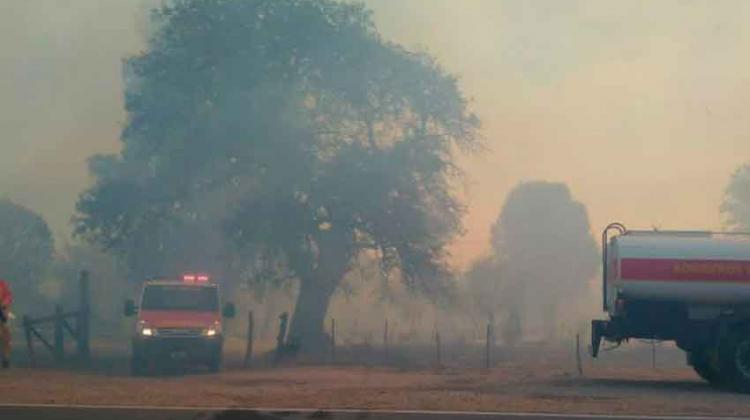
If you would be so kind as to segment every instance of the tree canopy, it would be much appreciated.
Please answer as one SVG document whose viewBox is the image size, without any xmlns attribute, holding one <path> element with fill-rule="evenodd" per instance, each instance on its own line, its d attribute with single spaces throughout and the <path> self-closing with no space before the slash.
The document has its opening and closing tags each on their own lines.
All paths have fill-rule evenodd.
<svg viewBox="0 0 750 420">
<path fill-rule="evenodd" d="M 726 220 L 728 227 L 735 230 L 750 231 L 750 165 L 743 165 L 735 171 L 731 178 L 725 193 L 724 201 L 721 207 L 722 213 L 726 216 Z"/>
<path fill-rule="evenodd" d="M 39 215 L 34 212 L 7 199 L 0 199 L 0 278 L 10 281 L 16 295 L 22 300 L 34 299 L 38 294 L 37 286 L 41 283 L 53 258 L 54 246 L 52 235 L 45 220 Z"/>
<path fill-rule="evenodd" d="M 560 305 L 573 300 L 586 292 L 588 282 L 595 273 L 598 262 L 598 251 L 590 230 L 587 212 L 583 204 L 574 200 L 565 184 L 539 181 L 520 183 L 508 196 L 492 232 L 493 250 L 503 268 L 503 276 L 505 301 L 517 306 L 513 310 L 528 324 L 535 319 L 547 338 L 553 336 L 556 330 L 558 315 L 557 310 Z"/>
<path fill-rule="evenodd" d="M 322 324 L 330 296 L 352 264 L 364 255 L 379 261 L 383 274 L 401 278 L 414 290 L 438 294 L 449 278 L 444 246 L 460 229 L 463 208 L 452 193 L 454 178 L 461 173 L 453 163 L 455 152 L 476 148 L 479 120 L 471 113 L 455 79 L 426 54 L 413 52 L 381 39 L 364 5 L 324 0 L 176 0 L 154 11 L 147 50 L 125 60 L 127 122 L 121 136 L 122 153 L 91 158 L 90 166 L 96 185 L 82 194 L 77 205 L 76 233 L 110 250 L 126 262 L 134 279 L 200 266 L 229 278 L 249 277 L 258 283 L 293 278 L 300 281 L 300 291 L 290 334 L 308 348 L 321 341 Z"/>
</svg>

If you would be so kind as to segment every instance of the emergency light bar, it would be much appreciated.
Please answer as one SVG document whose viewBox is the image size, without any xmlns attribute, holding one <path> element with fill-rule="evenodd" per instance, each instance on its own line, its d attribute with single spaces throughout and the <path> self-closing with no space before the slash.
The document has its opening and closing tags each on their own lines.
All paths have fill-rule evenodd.
<svg viewBox="0 0 750 420">
<path fill-rule="evenodd" d="M 186 274 L 181 278 L 185 282 L 208 282 L 211 278 L 207 275 L 203 274 Z"/>
</svg>

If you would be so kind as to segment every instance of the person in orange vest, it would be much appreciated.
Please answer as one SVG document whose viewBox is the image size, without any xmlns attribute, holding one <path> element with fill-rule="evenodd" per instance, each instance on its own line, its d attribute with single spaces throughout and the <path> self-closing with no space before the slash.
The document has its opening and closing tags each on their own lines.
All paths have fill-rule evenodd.
<svg viewBox="0 0 750 420">
<path fill-rule="evenodd" d="M 10 309 L 13 299 L 9 284 L 0 278 L 0 355 L 2 366 L 2 368 L 8 368 L 10 363 L 11 343 L 11 334 L 9 326 L 9 322 L 11 314 Z"/>
</svg>

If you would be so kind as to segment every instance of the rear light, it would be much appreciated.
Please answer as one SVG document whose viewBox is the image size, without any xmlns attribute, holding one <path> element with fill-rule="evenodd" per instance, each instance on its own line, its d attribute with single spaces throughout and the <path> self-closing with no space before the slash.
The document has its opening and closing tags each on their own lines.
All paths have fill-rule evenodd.
<svg viewBox="0 0 750 420">
<path fill-rule="evenodd" d="M 196 276 L 194 275 L 184 275 L 183 277 L 183 281 L 188 282 L 195 282 L 196 280 Z"/>
</svg>

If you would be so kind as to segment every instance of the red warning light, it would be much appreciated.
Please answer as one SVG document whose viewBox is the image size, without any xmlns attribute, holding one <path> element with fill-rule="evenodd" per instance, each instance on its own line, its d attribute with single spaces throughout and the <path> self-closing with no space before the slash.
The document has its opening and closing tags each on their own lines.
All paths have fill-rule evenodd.
<svg viewBox="0 0 750 420">
<path fill-rule="evenodd" d="M 208 275 L 204 274 L 186 274 L 182 276 L 182 280 L 185 282 L 192 282 L 190 283 L 199 282 L 207 282 L 211 279 Z"/>
</svg>

